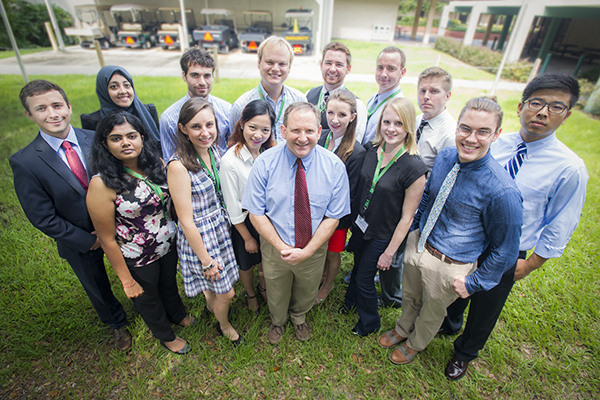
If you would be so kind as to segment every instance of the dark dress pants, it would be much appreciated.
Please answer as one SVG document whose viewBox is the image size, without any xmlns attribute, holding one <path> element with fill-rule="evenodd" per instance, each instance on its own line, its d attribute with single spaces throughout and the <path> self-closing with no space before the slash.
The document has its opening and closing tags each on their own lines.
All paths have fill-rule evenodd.
<svg viewBox="0 0 600 400">
<path fill-rule="evenodd" d="M 126 315 L 120 302 L 117 300 L 112 291 L 110 282 L 107 275 L 103 257 L 104 255 L 103 251 L 99 249 L 83 253 L 70 249 L 66 249 L 63 247 L 60 252 L 62 257 L 66 259 L 78 278 L 100 319 L 103 323 L 108 325 L 113 329 L 119 329 L 127 324 Z"/>
<path fill-rule="evenodd" d="M 387 270 L 380 270 L 379 273 L 380 277 L 381 293 L 384 306 L 392 306 L 396 308 L 400 308 L 402 304 L 402 278 L 404 266 L 404 248 L 401 246 L 402 250 L 397 251 L 392 260 L 391 267 Z"/>
<path fill-rule="evenodd" d="M 493 330 L 514 284 L 514 277 L 516 266 L 516 262 L 508 271 L 504 273 L 498 285 L 490 290 L 478 292 L 466 299 L 457 299 L 447 310 L 447 315 L 441 327 L 450 332 L 458 332 L 462 326 L 464 311 L 469 303 L 471 302 L 464 331 L 454 342 L 455 355 L 457 359 L 464 362 L 471 361 L 478 357 L 478 352 L 482 350 Z M 478 260 L 479 266 L 488 254 L 484 253 Z M 527 252 L 519 252 L 519 259 L 525 259 Z"/>
<path fill-rule="evenodd" d="M 185 317 L 187 313 L 179 295 L 176 278 L 177 266 L 177 253 L 174 245 L 170 252 L 158 260 L 154 262 L 141 267 L 129 267 L 132 277 L 142 286 L 144 293 L 133 300 L 134 305 L 154 336 L 165 343 L 175 340 L 176 336 L 171 327 L 170 323 L 180 323 Z"/>
<path fill-rule="evenodd" d="M 373 280 L 378 270 L 377 265 L 378 260 L 389 244 L 389 240 L 379 240 L 375 239 L 367 240 L 363 240 L 363 233 L 358 229 L 354 229 L 352 244 L 354 252 L 354 265 L 349 286 L 346 293 L 345 300 L 345 307 L 349 310 L 356 309 L 360 318 L 355 328 L 359 335 L 364 336 L 376 331 L 380 329 L 380 318 L 378 312 L 377 295 L 377 291 Z"/>
</svg>

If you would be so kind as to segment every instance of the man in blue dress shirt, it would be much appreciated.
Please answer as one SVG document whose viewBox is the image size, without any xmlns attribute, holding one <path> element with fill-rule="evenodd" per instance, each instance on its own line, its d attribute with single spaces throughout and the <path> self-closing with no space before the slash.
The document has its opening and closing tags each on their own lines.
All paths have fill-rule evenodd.
<svg viewBox="0 0 600 400">
<path fill-rule="evenodd" d="M 227 142 L 232 132 L 229 128 L 229 116 L 231 109 L 231 103 L 214 96 L 210 95 L 214 77 L 215 62 L 211 55 L 204 48 L 192 47 L 184 53 L 180 60 L 182 72 L 182 78 L 188 87 L 188 93 L 183 97 L 164 111 L 160 119 L 160 133 L 163 158 L 167 163 L 175 151 L 179 114 L 184 103 L 192 97 L 201 97 L 212 105 L 217 119 L 218 136 L 217 143 L 224 155 L 227 149 Z"/>
<path fill-rule="evenodd" d="M 445 375 L 452 380 L 458 380 L 464 376 L 470 361 L 477 358 L 479 350 L 483 348 L 499 317 L 502 309 L 515 281 L 523 278 L 543 265 L 547 259 L 560 257 L 578 223 L 585 198 L 588 173 L 582 160 L 556 137 L 556 130 L 569 116 L 579 96 L 579 86 L 577 80 L 565 74 L 548 74 L 536 77 L 524 90 L 521 103 L 517 106 L 522 128 L 518 132 L 502 135 L 491 148 L 491 153 L 501 166 L 507 166 L 522 194 L 524 205 L 523 221 L 519 260 L 503 275 L 499 284 L 489 291 L 477 293 L 470 298 L 471 304 L 464 332 L 454 343 L 455 355 L 445 369 Z M 448 316 L 440 329 L 441 333 L 452 334 L 459 331 L 463 322 L 463 313 L 470 299 L 459 299 L 448 308 Z M 513 160 L 517 153 L 521 153 L 520 164 Z M 526 259 L 526 252 L 534 248 L 534 252 Z"/>
<path fill-rule="evenodd" d="M 465 298 L 479 292 L 489 290 L 498 284 L 503 273 L 512 266 L 517 258 L 522 221 L 522 201 L 517 186 L 506 171 L 494 160 L 489 151 L 490 145 L 499 137 L 502 117 L 501 106 L 485 98 L 476 98 L 468 101 L 460 116 L 456 133 L 456 147 L 445 147 L 438 154 L 413 223 L 417 228 L 409 234 L 405 252 L 403 313 L 394 328 L 380 337 L 379 344 L 387 349 L 406 339 L 405 343 L 397 347 L 391 355 L 391 361 L 396 364 L 405 364 L 411 362 L 417 353 L 423 350 L 435 336 L 444 318 L 448 306 L 458 297 Z M 490 256 L 476 269 L 477 258 L 488 248 Z"/>
<path fill-rule="evenodd" d="M 267 150 L 257 158 L 251 171 L 246 185 L 242 206 L 249 211 L 251 221 L 260 235 L 260 242 L 269 308 L 272 322 L 268 336 L 270 344 L 278 344 L 284 333 L 284 326 L 289 318 L 294 326 L 297 339 L 303 341 L 310 339 L 310 329 L 306 322 L 306 314 L 311 308 L 316 298 L 326 256 L 327 242 L 337 227 L 340 218 L 350 213 L 349 184 L 345 166 L 337 156 L 317 144 L 321 131 L 319 124 L 320 114 L 315 106 L 306 102 L 297 102 L 289 105 L 284 114 L 281 131 L 285 144 Z M 306 245 L 299 244 L 295 222 L 295 204 L 296 176 L 298 168 L 303 168 L 310 205 L 310 237 Z"/>
</svg>

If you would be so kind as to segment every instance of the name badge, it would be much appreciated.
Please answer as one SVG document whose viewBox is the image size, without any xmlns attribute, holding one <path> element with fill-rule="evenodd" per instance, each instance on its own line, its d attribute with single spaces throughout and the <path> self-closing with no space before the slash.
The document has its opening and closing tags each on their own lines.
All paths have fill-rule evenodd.
<svg viewBox="0 0 600 400">
<path fill-rule="evenodd" d="M 359 214 L 355 222 L 357 227 L 363 232 L 361 233 L 365 233 L 368 227 L 368 224 L 364 218 L 360 215 Z"/>
</svg>

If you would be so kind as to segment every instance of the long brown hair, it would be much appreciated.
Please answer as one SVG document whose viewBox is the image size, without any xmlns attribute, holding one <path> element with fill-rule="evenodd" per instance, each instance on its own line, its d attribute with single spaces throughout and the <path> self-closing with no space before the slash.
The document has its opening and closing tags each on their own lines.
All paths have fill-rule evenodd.
<svg viewBox="0 0 600 400">
<path fill-rule="evenodd" d="M 343 88 L 341 89 L 337 89 L 330 93 L 330 96 L 327 102 L 327 105 L 333 100 L 345 103 L 349 105 L 351 114 L 355 114 L 355 118 L 349 123 L 343 137 L 337 152 L 340 159 L 341 159 L 344 163 L 353 152 L 356 139 L 357 113 L 356 97 L 348 90 Z"/>
<path fill-rule="evenodd" d="M 201 168 L 200 162 L 198 160 L 196 151 L 187 135 L 184 134 L 179 127 L 180 124 L 184 126 L 188 123 L 201 111 L 208 108 L 212 113 L 215 120 L 215 127 L 217 130 L 217 139 L 218 137 L 218 126 L 212 105 L 202 98 L 198 97 L 191 98 L 185 102 L 181 109 L 178 122 L 177 137 L 177 143 L 175 152 L 179 157 L 181 162 L 186 169 L 194 173 L 198 172 Z"/>
<path fill-rule="evenodd" d="M 241 150 L 245 143 L 245 140 L 243 132 L 243 128 L 246 123 L 255 117 L 261 115 L 268 115 L 271 123 L 271 134 L 268 140 L 260 146 L 263 151 L 276 145 L 273 136 L 275 129 L 275 114 L 268 102 L 264 100 L 257 99 L 252 101 L 245 106 L 239 119 L 235 126 L 235 129 L 229 140 L 228 145 L 229 148 L 235 146 L 234 153 L 238 157 Z"/>
</svg>

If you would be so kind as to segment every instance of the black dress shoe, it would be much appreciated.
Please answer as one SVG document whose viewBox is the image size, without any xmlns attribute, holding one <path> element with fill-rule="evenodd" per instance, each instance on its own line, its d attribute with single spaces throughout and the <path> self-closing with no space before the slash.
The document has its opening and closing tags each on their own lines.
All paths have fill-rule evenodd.
<svg viewBox="0 0 600 400">
<path fill-rule="evenodd" d="M 453 336 L 458 334 L 460 332 L 453 332 L 449 331 L 442 327 L 441 326 L 436 335 L 441 336 L 439 335 L 446 336 Z"/>
<path fill-rule="evenodd" d="M 462 378 L 466 373 L 468 366 L 470 362 L 468 361 L 464 362 L 459 360 L 455 357 L 453 357 L 448 364 L 445 369 L 445 375 L 448 379 L 452 381 L 456 381 Z"/>
</svg>

